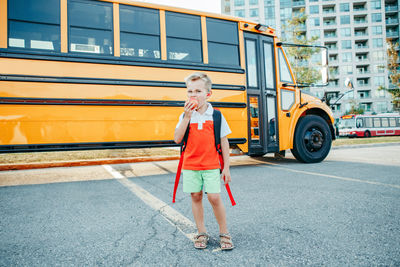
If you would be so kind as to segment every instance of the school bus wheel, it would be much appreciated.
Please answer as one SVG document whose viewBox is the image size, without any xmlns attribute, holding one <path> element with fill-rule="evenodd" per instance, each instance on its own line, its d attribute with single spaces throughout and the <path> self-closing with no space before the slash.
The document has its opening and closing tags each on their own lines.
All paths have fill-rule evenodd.
<svg viewBox="0 0 400 267">
<path fill-rule="evenodd" d="M 308 115 L 299 119 L 295 132 L 293 149 L 291 150 L 296 159 L 302 162 L 309 163 L 314 163 L 321 162 L 328 154 L 330 150 L 332 142 L 332 138 L 330 130 L 328 125 L 326 121 L 322 118 L 318 116 L 314 115 Z"/>
</svg>

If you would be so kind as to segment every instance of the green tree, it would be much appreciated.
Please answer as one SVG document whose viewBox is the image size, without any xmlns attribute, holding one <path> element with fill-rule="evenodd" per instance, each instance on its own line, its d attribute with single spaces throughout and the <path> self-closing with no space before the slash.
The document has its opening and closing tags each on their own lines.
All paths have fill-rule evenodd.
<svg viewBox="0 0 400 267">
<path fill-rule="evenodd" d="M 345 113 L 345 115 L 352 114 L 364 114 L 364 109 L 360 107 L 360 106 L 357 102 L 353 100 L 352 102 L 351 100 L 351 106 L 350 110 Z"/>
<path fill-rule="evenodd" d="M 294 47 L 288 46 L 285 50 L 289 59 L 293 71 L 297 81 L 300 83 L 305 83 L 309 84 L 316 83 L 319 79 L 319 74 L 318 69 L 315 68 L 315 62 L 313 68 L 312 58 L 313 54 L 318 54 L 318 48 L 304 47 Z M 302 45 L 312 45 L 320 38 L 316 36 L 311 37 L 311 39 L 307 39 L 304 28 L 308 17 L 305 13 L 303 8 L 290 19 L 283 27 L 284 32 L 283 41 Z"/>
<path fill-rule="evenodd" d="M 396 49 L 400 47 L 398 43 L 394 43 L 389 40 L 387 40 L 387 44 L 388 46 L 387 51 L 388 59 L 387 64 L 387 68 L 389 72 L 389 77 L 392 84 L 393 85 L 388 88 L 381 86 L 377 89 L 388 91 L 392 96 L 393 109 L 399 111 L 400 109 L 400 82 L 399 59 L 399 55 Z"/>
</svg>

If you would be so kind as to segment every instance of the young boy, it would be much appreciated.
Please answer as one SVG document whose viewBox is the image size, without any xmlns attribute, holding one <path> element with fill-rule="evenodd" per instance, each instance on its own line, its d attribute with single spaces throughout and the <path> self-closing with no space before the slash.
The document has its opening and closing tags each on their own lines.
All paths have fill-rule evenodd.
<svg viewBox="0 0 400 267">
<path fill-rule="evenodd" d="M 183 161 L 183 191 L 187 193 L 191 193 L 192 205 L 192 209 L 198 232 L 194 240 L 194 246 L 198 249 L 206 249 L 209 238 L 204 224 L 203 207 L 202 200 L 204 190 L 207 194 L 208 200 L 212 206 L 220 231 L 220 242 L 222 250 L 229 250 L 234 248 L 227 226 L 225 209 L 220 196 L 220 180 L 223 179 L 225 184 L 231 182 L 231 177 L 229 167 L 229 144 L 226 136 L 231 133 L 231 131 L 224 117 L 221 118 L 221 144 L 224 167 L 221 175 L 218 153 L 215 147 L 213 121 L 212 115 L 214 110 L 208 100 L 212 94 L 211 89 L 212 84 L 210 79 L 206 74 L 196 72 L 185 79 L 187 88 L 188 99 L 193 99 L 198 102 L 193 104 L 193 101 L 186 101 L 184 107 L 184 113 L 180 116 L 179 121 L 176 127 L 174 139 L 176 143 L 180 143 L 184 137 L 187 127 L 190 127 L 188 138 Z"/>
</svg>

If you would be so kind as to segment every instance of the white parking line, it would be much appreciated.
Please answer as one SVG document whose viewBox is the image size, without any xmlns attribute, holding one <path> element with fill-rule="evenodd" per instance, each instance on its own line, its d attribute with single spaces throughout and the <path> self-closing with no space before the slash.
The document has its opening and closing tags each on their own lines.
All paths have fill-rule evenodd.
<svg viewBox="0 0 400 267">
<path fill-rule="evenodd" d="M 109 165 L 102 165 L 114 178 L 138 197 L 147 205 L 153 209 L 159 212 L 161 216 L 185 235 L 188 239 L 193 240 L 193 238 L 196 233 L 196 228 L 194 223 L 183 215 L 147 191 L 124 176 Z"/>
<path fill-rule="evenodd" d="M 269 166 L 265 166 L 265 167 L 269 167 L 297 173 L 308 174 L 308 175 L 319 176 L 328 178 L 341 180 L 355 182 L 370 184 L 395 188 L 400 189 L 400 185 L 390 184 L 366 180 L 356 179 L 357 178 L 344 177 L 327 174 L 311 172 L 307 171 L 295 170 L 288 168 L 282 167 L 278 164 L 261 161 L 259 161 L 260 163 L 268 165 L 273 165 L 273 167 Z"/>
</svg>

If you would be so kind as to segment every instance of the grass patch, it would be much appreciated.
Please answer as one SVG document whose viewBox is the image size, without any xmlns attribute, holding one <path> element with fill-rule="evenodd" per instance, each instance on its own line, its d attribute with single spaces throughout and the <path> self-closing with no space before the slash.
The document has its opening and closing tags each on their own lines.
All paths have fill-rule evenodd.
<svg viewBox="0 0 400 267">
<path fill-rule="evenodd" d="M 333 141 L 333 145 L 334 147 L 346 145 L 354 145 L 365 144 L 384 143 L 400 143 L 400 136 L 390 136 L 388 137 L 381 137 L 361 138 L 340 138 Z"/>
</svg>

